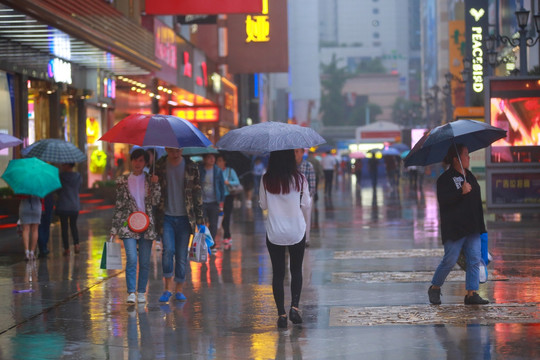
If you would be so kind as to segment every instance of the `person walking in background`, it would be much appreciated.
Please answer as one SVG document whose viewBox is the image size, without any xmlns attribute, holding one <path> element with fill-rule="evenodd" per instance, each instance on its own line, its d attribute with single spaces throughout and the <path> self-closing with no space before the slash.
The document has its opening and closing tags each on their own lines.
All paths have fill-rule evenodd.
<svg viewBox="0 0 540 360">
<path fill-rule="evenodd" d="M 284 280 L 286 267 L 285 250 L 289 250 L 291 281 L 291 305 L 289 313 L 290 320 L 295 324 L 303 323 L 298 309 L 303 282 L 302 271 L 305 243 L 306 222 L 302 211 L 304 207 L 308 212 L 311 205 L 308 182 L 298 169 L 295 158 L 294 150 L 284 150 L 270 153 L 268 170 L 262 179 L 262 185 L 259 192 L 260 207 L 264 210 L 268 210 L 268 215 L 265 221 L 266 233 L 266 243 L 270 256 L 273 270 L 272 285 L 274 298 L 278 312 L 277 328 L 287 328 L 287 315 L 284 305 Z"/>
<path fill-rule="evenodd" d="M 168 302 L 174 290 L 176 300 L 181 301 L 186 300 L 183 290 L 186 274 L 186 266 L 188 258 L 188 250 L 190 235 L 194 233 L 197 225 L 204 225 L 202 193 L 199 169 L 197 165 L 188 158 L 182 158 L 182 149 L 166 148 L 167 155 L 156 162 L 156 174 L 159 179 L 161 190 L 159 205 L 156 210 L 156 225 L 157 231 L 162 237 L 163 242 L 162 261 L 164 284 L 164 291 L 158 301 L 163 302 Z"/>
<path fill-rule="evenodd" d="M 255 160 L 253 167 L 254 187 L 254 191 L 255 195 L 259 195 L 259 190 L 261 179 L 265 172 L 266 171 L 265 166 L 261 158 L 259 157 L 258 156 Z"/>
<path fill-rule="evenodd" d="M 77 221 L 80 209 L 80 202 L 79 193 L 82 183 L 82 177 L 78 172 L 74 172 L 73 169 L 75 165 L 73 162 L 69 164 L 61 164 L 60 169 L 60 179 L 62 187 L 58 192 L 58 197 L 56 207 L 56 214 L 60 217 L 61 230 L 61 234 L 64 251 L 63 254 L 66 256 L 70 254 L 68 226 L 70 228 L 74 246 L 74 251 L 77 255 L 80 251 L 79 236 L 78 232 Z"/>
<path fill-rule="evenodd" d="M 112 220 L 111 237 L 118 235 L 123 241 L 126 254 L 126 282 L 128 295 L 126 303 L 146 303 L 146 293 L 150 267 L 150 258 L 152 246 L 152 241 L 156 239 L 157 235 L 155 231 L 154 218 L 152 207 L 158 203 L 160 198 L 160 186 L 158 182 L 158 177 L 144 172 L 149 157 L 144 149 L 138 148 L 132 152 L 130 158 L 132 170 L 130 174 L 120 176 L 116 180 L 116 202 Z M 127 222 L 129 215 L 136 211 L 144 212 L 148 217 L 149 221 L 148 228 L 143 232 L 135 232 L 128 226 Z M 139 265 L 138 282 L 136 285 L 137 275 L 137 256 Z"/>
<path fill-rule="evenodd" d="M 368 163 L 369 171 L 371 179 L 373 189 L 375 190 L 377 186 L 378 180 L 378 160 L 375 155 L 376 154 L 372 154 L 372 156 L 369 160 Z"/>
<path fill-rule="evenodd" d="M 484 220 L 480 187 L 475 177 L 468 169 L 470 162 L 469 152 L 466 146 L 460 144 L 451 146 L 443 162 L 450 167 L 437 179 L 437 197 L 439 205 L 441 228 L 441 236 L 444 248 L 444 256 L 434 274 L 431 285 L 428 290 L 429 303 L 437 305 L 441 303 L 441 287 L 449 273 L 455 265 L 462 250 L 463 250 L 466 258 L 466 286 L 467 294 L 464 299 L 465 305 L 481 305 L 490 303 L 475 292 L 479 289 L 479 267 L 481 260 L 481 245 L 480 234 L 486 232 Z"/>
<path fill-rule="evenodd" d="M 54 198 L 54 191 L 43 198 L 43 202 L 41 218 L 40 223 L 38 229 L 38 240 L 39 258 L 45 258 L 51 252 L 48 248 L 48 244 L 50 236 L 50 229 L 54 208 L 55 199 Z"/>
<path fill-rule="evenodd" d="M 323 168 L 325 179 L 325 196 L 331 196 L 332 190 L 332 185 L 335 171 L 337 167 L 337 160 L 331 153 L 329 150 L 326 155 L 321 162 Z"/>
<path fill-rule="evenodd" d="M 203 202 L 203 215 L 208 222 L 210 233 L 214 241 L 213 249 L 216 248 L 217 240 L 216 242 L 217 229 L 219 214 L 223 209 L 223 204 L 225 196 L 225 185 L 222 171 L 216 164 L 216 159 L 215 154 L 205 154 L 203 157 L 203 163 L 199 166 L 199 170 L 201 179 Z"/>
<path fill-rule="evenodd" d="M 304 176 L 307 179 L 309 187 L 309 193 L 311 197 L 311 201 L 313 202 L 313 197 L 316 192 L 316 177 L 315 172 L 311 163 L 303 159 L 304 153 L 304 149 L 294 149 L 295 159 L 298 169 Z M 311 211 L 303 211 L 306 222 L 306 247 L 309 247 L 310 243 L 311 214 Z"/>
<path fill-rule="evenodd" d="M 19 219 L 22 230 L 22 238 L 25 251 L 25 260 L 35 260 L 35 252 L 38 240 L 38 229 L 41 218 L 42 206 L 41 199 L 35 196 L 19 196 L 21 200 L 19 206 Z"/>
<path fill-rule="evenodd" d="M 318 187 L 321 180 L 324 176 L 324 172 L 321 164 L 319 160 L 315 157 L 315 153 L 313 151 L 309 151 L 307 161 L 311 163 L 315 172 L 316 179 L 315 182 L 315 190 L 313 194 L 312 192 L 312 198 L 316 203 L 318 200 Z"/>
<path fill-rule="evenodd" d="M 232 246 L 232 242 L 230 228 L 230 222 L 233 206 L 233 202 L 235 195 L 230 194 L 229 188 L 235 186 L 240 185 L 240 182 L 236 173 L 234 169 L 227 167 L 226 161 L 223 155 L 220 154 L 216 156 L 216 163 L 218 167 L 222 170 L 224 180 L 225 188 L 225 195 L 223 209 L 223 216 L 222 225 L 224 233 L 223 236 L 223 245 L 225 250 L 229 250 Z"/>
</svg>

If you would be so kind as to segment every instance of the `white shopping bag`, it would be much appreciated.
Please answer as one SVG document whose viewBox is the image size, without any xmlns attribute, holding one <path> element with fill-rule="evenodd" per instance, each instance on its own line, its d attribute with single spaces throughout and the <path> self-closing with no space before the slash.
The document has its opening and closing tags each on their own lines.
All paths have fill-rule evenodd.
<svg viewBox="0 0 540 360">
<path fill-rule="evenodd" d="M 189 253 L 189 259 L 194 262 L 203 263 L 207 261 L 208 257 L 208 247 L 206 241 L 206 236 L 203 232 L 198 232 L 194 234 L 194 235 Z"/>
<path fill-rule="evenodd" d="M 119 243 L 115 243 L 113 237 L 104 243 L 100 269 L 115 270 L 123 269 L 122 263 L 121 250 L 121 246 Z"/>
</svg>

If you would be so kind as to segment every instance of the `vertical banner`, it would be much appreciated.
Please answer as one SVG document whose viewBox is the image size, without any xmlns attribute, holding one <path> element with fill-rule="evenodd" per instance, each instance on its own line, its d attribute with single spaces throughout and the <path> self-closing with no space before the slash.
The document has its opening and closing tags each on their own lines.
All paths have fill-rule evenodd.
<svg viewBox="0 0 540 360">
<path fill-rule="evenodd" d="M 490 65 L 484 62 L 484 57 L 483 42 L 488 34 L 488 0 L 465 0 L 465 31 L 466 41 L 465 58 L 471 59 L 472 65 L 471 81 L 466 86 L 470 86 L 467 93 L 476 94 L 475 97 L 479 96 L 483 99 L 484 89 L 484 78 L 486 74 L 486 66 Z"/>
<path fill-rule="evenodd" d="M 263 5 L 262 12 L 244 15 L 229 15 L 227 20 L 229 49 L 227 60 L 230 72 L 234 74 L 243 74 L 281 72 L 288 72 L 288 42 L 287 9 L 287 0 L 262 0 Z"/>
</svg>

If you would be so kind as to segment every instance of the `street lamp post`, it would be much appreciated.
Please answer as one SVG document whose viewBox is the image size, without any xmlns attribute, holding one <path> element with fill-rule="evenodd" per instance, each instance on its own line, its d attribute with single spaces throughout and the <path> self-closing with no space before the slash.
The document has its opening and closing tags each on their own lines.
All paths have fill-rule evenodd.
<svg viewBox="0 0 540 360">
<path fill-rule="evenodd" d="M 516 17 L 519 29 L 519 38 L 512 38 L 498 34 L 489 36 L 486 40 L 486 47 L 488 50 L 488 61 L 495 59 L 492 63 L 496 63 L 497 53 L 495 50 L 495 42 L 499 41 L 507 45 L 515 46 L 519 46 L 520 67 L 519 71 L 521 76 L 526 76 L 528 71 L 527 56 L 527 47 L 532 47 L 539 41 L 540 37 L 539 35 L 534 38 L 527 36 L 528 29 L 527 28 L 530 11 L 521 7 L 521 9 L 515 12 Z M 537 34 L 540 34 L 540 12 L 534 15 L 534 21 Z"/>
</svg>

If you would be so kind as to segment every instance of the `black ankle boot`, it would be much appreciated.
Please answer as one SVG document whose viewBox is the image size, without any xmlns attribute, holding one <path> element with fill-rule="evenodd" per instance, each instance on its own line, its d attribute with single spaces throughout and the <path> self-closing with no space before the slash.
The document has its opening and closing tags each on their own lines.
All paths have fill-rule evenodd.
<svg viewBox="0 0 540 360">
<path fill-rule="evenodd" d="M 291 307 L 289 314 L 289 317 L 292 323 L 295 324 L 301 324 L 303 321 L 298 311 L 295 309 Z"/>
<path fill-rule="evenodd" d="M 279 328 L 287 328 L 287 316 L 280 316 L 278 317 L 277 326 Z"/>
</svg>

